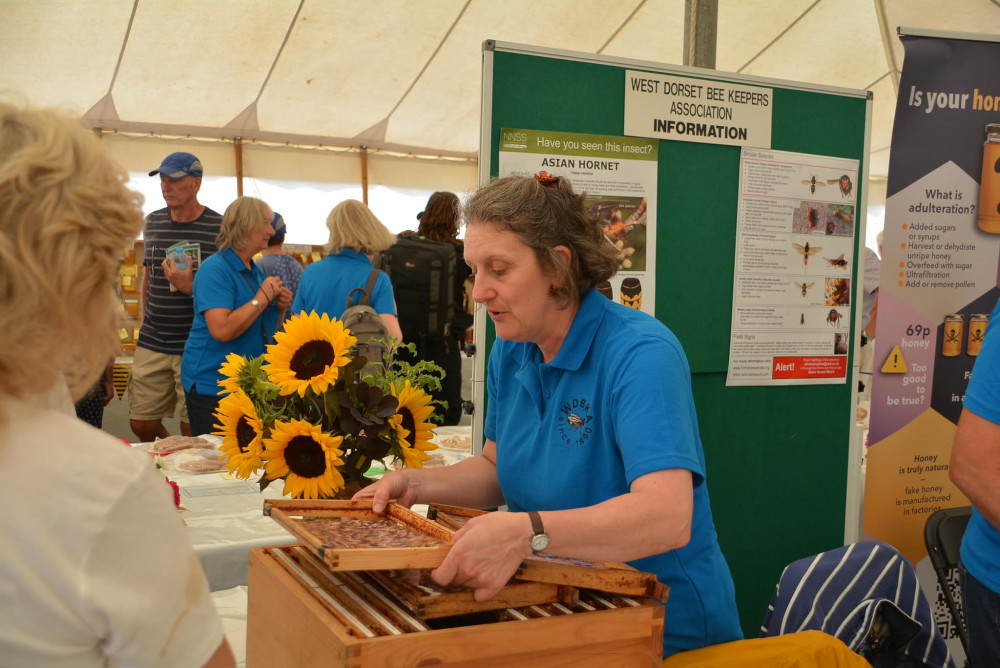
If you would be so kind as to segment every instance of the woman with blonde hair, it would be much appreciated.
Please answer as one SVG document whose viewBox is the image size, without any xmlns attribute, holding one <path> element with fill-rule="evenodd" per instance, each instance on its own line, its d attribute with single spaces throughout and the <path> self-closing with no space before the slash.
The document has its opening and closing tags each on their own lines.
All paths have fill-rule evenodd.
<svg viewBox="0 0 1000 668">
<path fill-rule="evenodd" d="M 251 258 L 265 248 L 274 231 L 271 225 L 274 213 L 264 201 L 250 197 L 239 197 L 225 210 L 216 242 L 218 250 L 202 264 L 195 276 L 193 291 L 195 317 L 184 350 L 181 366 L 181 379 L 185 392 L 191 433 L 196 435 L 214 432 L 215 412 L 220 401 L 218 383 L 223 377 L 220 368 L 231 352 L 250 359 L 263 354 L 292 298 L 291 293 L 278 277 L 268 277 Z"/>
<path fill-rule="evenodd" d="M 53 111 L 27 110 L 0 101 L 0 304 L 5 318 L 0 333 L 0 505 L 10 510 L 0 517 L 5 546 L 0 553 L 0 655 L 4 664 L 22 666 L 190 665 L 232 666 L 234 662 L 202 571 L 171 500 L 170 490 L 147 456 L 75 418 L 73 403 L 95 382 L 118 349 L 117 318 L 121 308 L 113 289 L 121 257 L 142 229 L 141 198 L 126 187 L 127 173 L 104 154 L 97 139 L 68 117 Z"/>
<path fill-rule="evenodd" d="M 373 270 L 372 257 L 395 243 L 396 238 L 378 219 L 364 203 L 356 200 L 347 200 L 334 207 L 326 220 L 330 235 L 327 247 L 328 254 L 325 258 L 306 267 L 303 273 L 292 306 L 292 314 L 315 312 L 339 318 L 346 308 L 348 295 L 353 289 L 365 287 Z M 371 305 L 382 319 L 391 337 L 402 339 L 392 286 L 387 275 L 379 271 L 370 299 Z"/>
</svg>

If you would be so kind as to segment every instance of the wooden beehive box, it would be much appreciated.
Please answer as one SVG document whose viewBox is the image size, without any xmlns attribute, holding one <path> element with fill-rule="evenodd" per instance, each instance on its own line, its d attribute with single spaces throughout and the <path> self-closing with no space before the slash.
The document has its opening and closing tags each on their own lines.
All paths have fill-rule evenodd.
<svg viewBox="0 0 1000 668">
<path fill-rule="evenodd" d="M 382 515 L 354 502 L 293 502 L 281 500 L 270 503 L 269 514 L 304 541 L 302 545 L 253 549 L 250 556 L 247 643 L 248 668 L 282 665 L 309 666 L 539 666 L 647 666 L 660 664 L 664 610 L 658 601 L 633 591 L 654 591 L 665 601 L 665 589 L 651 577 L 622 564 L 590 564 L 572 561 L 565 568 L 557 563 L 522 568 L 517 577 L 490 602 L 476 603 L 470 590 L 441 588 L 430 581 L 427 570 L 440 564 L 438 544 L 407 547 L 395 528 L 387 546 L 357 547 L 341 542 L 319 518 L 371 522 L 387 521 L 442 540 L 446 554 L 452 531 L 392 503 Z M 627 591 L 609 592 L 567 584 L 582 581 Z M 525 580 L 520 573 L 542 573 L 542 581 Z M 372 536 L 354 536 L 353 540 L 378 544 Z M 346 534 L 359 533 L 353 529 L 345 524 Z M 365 560 L 367 552 L 367 568 L 357 566 Z"/>
</svg>

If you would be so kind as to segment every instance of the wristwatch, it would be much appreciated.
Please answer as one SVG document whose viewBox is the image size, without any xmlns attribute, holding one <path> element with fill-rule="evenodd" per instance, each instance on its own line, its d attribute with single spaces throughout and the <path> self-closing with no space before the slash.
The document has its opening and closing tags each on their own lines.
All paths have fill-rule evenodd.
<svg viewBox="0 0 1000 668">
<path fill-rule="evenodd" d="M 250 304 L 254 306 L 258 311 L 258 312 L 262 312 L 263 309 L 261 307 L 258 299 L 255 298 L 251 300 Z"/>
<path fill-rule="evenodd" d="M 545 550 L 548 547 L 550 540 L 548 535 L 545 531 L 539 513 L 535 511 L 529 511 L 528 514 L 531 521 L 533 534 L 530 540 L 530 545 L 533 551 L 537 552 Z"/>
</svg>

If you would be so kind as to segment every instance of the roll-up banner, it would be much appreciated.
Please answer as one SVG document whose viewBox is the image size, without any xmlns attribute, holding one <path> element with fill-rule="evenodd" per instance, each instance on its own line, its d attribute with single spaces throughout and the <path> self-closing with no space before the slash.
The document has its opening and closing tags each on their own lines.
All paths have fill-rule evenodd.
<svg viewBox="0 0 1000 668">
<path fill-rule="evenodd" d="M 874 355 L 870 427 L 867 456 L 863 527 L 866 536 L 893 544 L 915 565 L 924 588 L 938 612 L 944 610 L 924 543 L 924 523 L 934 511 L 970 503 L 948 479 L 949 457 L 966 387 L 990 313 L 997 301 L 1000 265 L 1000 65 L 1000 36 L 899 30 L 905 52 L 891 144 Z"/>
</svg>

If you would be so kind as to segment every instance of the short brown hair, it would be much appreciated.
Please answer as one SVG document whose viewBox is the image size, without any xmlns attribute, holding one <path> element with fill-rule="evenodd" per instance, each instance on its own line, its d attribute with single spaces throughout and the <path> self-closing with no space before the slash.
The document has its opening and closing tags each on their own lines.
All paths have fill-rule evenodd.
<svg viewBox="0 0 1000 668">
<path fill-rule="evenodd" d="M 618 267 L 617 250 L 605 238 L 598 219 L 584 208 L 584 196 L 574 193 L 570 181 L 559 177 L 546 186 L 533 177 L 504 177 L 490 182 L 470 197 L 465 206 L 465 225 L 489 223 L 499 229 L 513 232 L 533 250 L 543 270 L 556 272 L 564 277 L 566 283 L 552 286 L 550 293 L 568 301 L 581 298 L 586 291 L 614 275 Z M 558 246 L 566 246 L 571 252 L 570 265 L 554 249 Z"/>
<path fill-rule="evenodd" d="M 85 394 L 120 347 L 117 318 L 123 309 L 113 290 L 121 258 L 143 228 L 142 196 L 126 187 L 127 172 L 105 153 L 99 141 L 71 118 L 53 110 L 30 110 L 0 101 L 0 305 L 5 323 L 0 330 L 0 395 L 21 397 L 46 392 L 66 378 L 75 399 Z"/>
<path fill-rule="evenodd" d="M 330 234 L 326 250 L 330 253 L 336 253 L 345 248 L 351 249 L 367 254 L 373 254 L 387 249 L 396 242 L 396 238 L 363 202 L 350 199 L 342 202 L 333 208 L 326 221 Z"/>
</svg>

